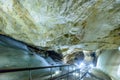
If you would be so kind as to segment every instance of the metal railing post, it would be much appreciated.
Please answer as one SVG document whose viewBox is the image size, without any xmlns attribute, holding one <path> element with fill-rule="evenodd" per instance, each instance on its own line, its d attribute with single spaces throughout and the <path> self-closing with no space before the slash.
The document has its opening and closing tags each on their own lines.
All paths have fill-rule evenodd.
<svg viewBox="0 0 120 80">
<path fill-rule="evenodd" d="M 52 68 L 50 68 L 50 77 L 52 80 Z"/>
<path fill-rule="evenodd" d="M 75 80 L 77 80 L 77 71 L 76 71 L 75 72 Z M 75 69 L 76 70 L 76 69 L 76 67 L 74 65 Z"/>
<path fill-rule="evenodd" d="M 67 80 L 69 80 L 69 74 L 67 76 Z M 69 64 L 68 67 L 68 71 L 67 72 L 69 73 Z"/>
<path fill-rule="evenodd" d="M 62 70 L 61 75 L 63 75 L 63 67 L 61 65 L 61 72 Z M 59 78 L 62 79 L 62 78 L 63 77 Z"/>
<path fill-rule="evenodd" d="M 79 71 L 79 80 L 81 76 L 81 74 L 80 69 Z"/>
<path fill-rule="evenodd" d="M 29 80 L 32 80 L 31 71 L 30 69 L 29 72 Z"/>
</svg>

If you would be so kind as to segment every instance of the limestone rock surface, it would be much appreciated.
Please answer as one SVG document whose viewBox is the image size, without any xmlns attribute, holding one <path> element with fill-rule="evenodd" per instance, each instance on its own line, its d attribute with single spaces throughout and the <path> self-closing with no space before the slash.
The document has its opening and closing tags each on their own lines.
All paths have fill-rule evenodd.
<svg viewBox="0 0 120 80">
<path fill-rule="evenodd" d="M 114 49 L 118 48 L 119 45 L 120 47 L 120 0 L 0 0 L 0 34 L 3 34 L 8 35 L 18 40 L 37 46 L 49 47 L 53 47 L 60 46 L 60 47 L 65 46 L 72 46 L 77 47 L 88 50 L 95 50 L 99 48 L 104 49 Z"/>
</svg>

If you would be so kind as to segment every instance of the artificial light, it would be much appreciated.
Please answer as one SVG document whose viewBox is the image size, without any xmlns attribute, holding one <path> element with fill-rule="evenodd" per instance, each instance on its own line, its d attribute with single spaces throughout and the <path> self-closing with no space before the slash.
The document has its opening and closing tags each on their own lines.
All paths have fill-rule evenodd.
<svg viewBox="0 0 120 80">
<path fill-rule="evenodd" d="M 92 68 L 95 66 L 92 64 L 90 64 L 89 67 Z"/>
<path fill-rule="evenodd" d="M 56 76 L 58 74 L 60 74 L 61 70 L 60 72 L 59 70 L 55 72 Z"/>
<path fill-rule="evenodd" d="M 120 47 L 118 47 L 119 52 L 120 51 Z"/>
<path fill-rule="evenodd" d="M 79 66 L 79 68 L 85 67 L 85 63 L 82 62 Z"/>
<path fill-rule="evenodd" d="M 79 76 L 79 73 L 73 73 L 73 76 Z"/>
</svg>

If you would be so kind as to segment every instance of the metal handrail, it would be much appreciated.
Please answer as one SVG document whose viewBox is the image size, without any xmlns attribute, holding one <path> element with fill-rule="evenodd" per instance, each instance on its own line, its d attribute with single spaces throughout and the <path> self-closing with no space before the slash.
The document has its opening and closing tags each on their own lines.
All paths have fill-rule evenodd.
<svg viewBox="0 0 120 80">
<path fill-rule="evenodd" d="M 51 66 L 39 67 L 32 67 L 20 68 L 15 68 L 11 69 L 13 68 L 9 69 L 0 69 L 0 73 L 4 73 L 13 72 L 23 71 L 36 70 L 40 69 L 53 68 L 60 67 L 71 66 L 69 65 L 59 65 L 55 66 Z"/>
<path fill-rule="evenodd" d="M 75 69 L 75 70 L 68 72 L 59 76 L 55 77 L 54 77 L 51 79 L 50 80 L 60 79 L 58 78 L 60 78 L 68 75 L 81 69 Z"/>
<path fill-rule="evenodd" d="M 81 80 L 88 72 L 83 75 L 80 77 L 80 68 L 74 69 L 74 71 L 72 66 L 74 65 L 59 65 L 58 65 L 56 66 L 50 66 L 36 67 L 30 67 L 22 68 L 18 68 L 4 69 L 0 69 L 0 73 L 4 73 L 15 72 L 25 71 L 29 71 L 29 80 L 33 80 L 31 75 L 31 71 L 34 70 L 43 69 L 50 68 L 51 70 L 50 69 L 51 75 L 50 73 L 51 76 L 48 78 L 44 80 L 57 80 L 67 78 L 67 80 L 69 80 L 69 76 L 73 73 L 75 72 L 79 72 L 79 77 L 74 77 L 75 80 Z M 52 72 L 52 68 L 57 68 L 57 67 L 61 68 L 59 67 L 68 67 L 68 71 L 64 73 L 57 76 L 52 76 Z M 69 72 L 69 67 L 71 66 L 72 68 L 71 72 L 70 70 Z"/>
</svg>

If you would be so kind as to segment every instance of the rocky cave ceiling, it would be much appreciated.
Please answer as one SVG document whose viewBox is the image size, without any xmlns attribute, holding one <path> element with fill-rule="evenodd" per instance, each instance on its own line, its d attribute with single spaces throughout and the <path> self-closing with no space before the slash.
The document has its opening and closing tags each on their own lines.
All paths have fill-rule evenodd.
<svg viewBox="0 0 120 80">
<path fill-rule="evenodd" d="M 53 47 L 58 46 L 61 48 L 69 48 L 70 46 L 76 48 L 80 48 L 88 50 L 105 49 L 111 49 L 118 48 L 119 45 L 120 47 L 120 0 L 0 0 L 0 34 L 4 34 L 12 37 L 18 40 L 23 41 L 29 44 L 37 46 L 49 47 Z"/>
</svg>

